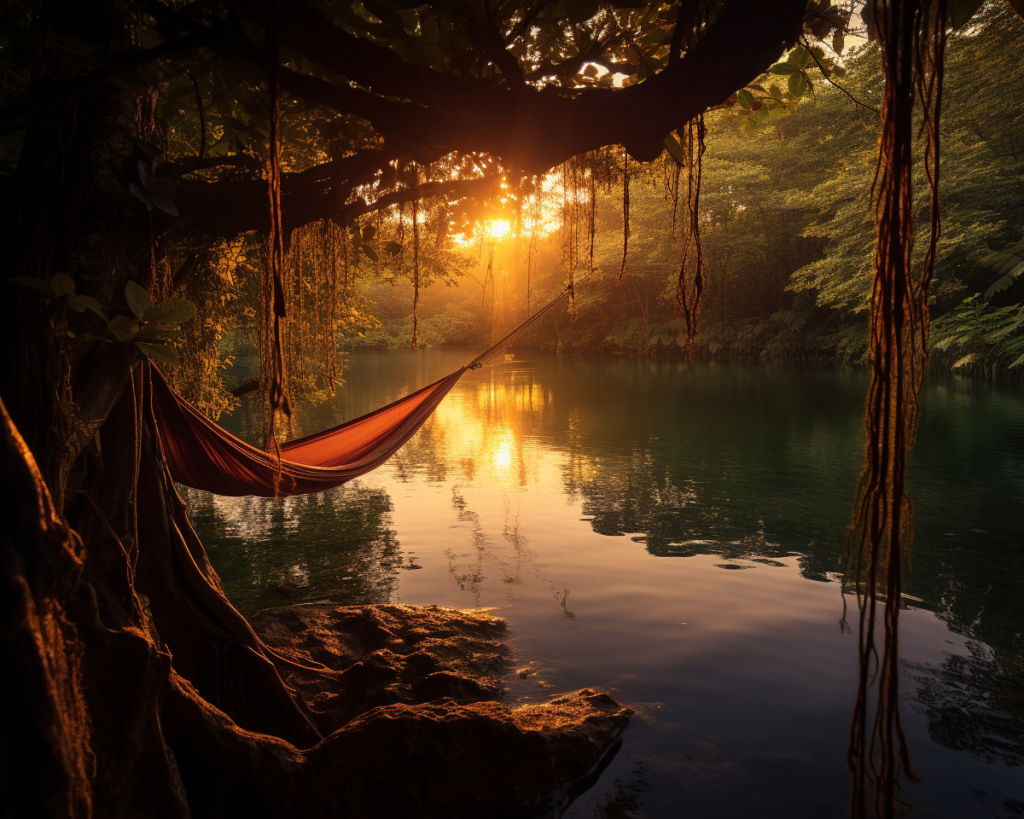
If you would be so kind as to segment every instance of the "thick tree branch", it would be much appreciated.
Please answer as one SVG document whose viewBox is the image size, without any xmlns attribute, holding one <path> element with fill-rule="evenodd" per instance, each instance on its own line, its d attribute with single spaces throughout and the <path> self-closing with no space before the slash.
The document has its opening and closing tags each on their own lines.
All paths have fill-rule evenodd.
<svg viewBox="0 0 1024 819">
<path fill-rule="evenodd" d="M 567 100 L 552 89 L 505 89 L 452 77 L 405 63 L 391 51 L 342 31 L 314 12 L 305 12 L 293 21 L 286 38 L 290 46 L 308 58 L 379 93 L 400 96 L 417 104 L 372 100 L 372 95 L 349 87 L 335 93 L 319 88 L 318 101 L 338 109 L 353 106 L 382 134 L 420 145 L 445 145 L 454 150 L 491 152 L 528 171 L 542 172 L 569 157 L 610 144 L 623 144 L 637 160 L 647 161 L 659 155 L 665 134 L 725 99 L 767 69 L 798 36 L 807 0 L 780 0 L 769 5 L 758 0 L 734 0 L 686 56 L 644 82 L 626 89 L 591 89 Z M 301 81 L 292 79 L 295 93 L 312 93 L 313 87 L 299 88 Z"/>
<path fill-rule="evenodd" d="M 296 185 L 296 175 L 287 175 L 282 182 L 282 208 L 286 232 L 318 220 L 330 219 L 340 224 L 418 197 L 425 200 L 440 196 L 460 198 L 496 195 L 500 190 L 501 177 L 497 175 L 465 180 L 444 180 L 419 185 L 416 190 L 401 188 L 369 201 L 361 197 L 346 201 L 359 186 L 371 184 L 376 173 L 368 159 L 360 173 L 323 185 L 320 191 L 312 190 L 308 176 Z M 175 238 L 210 240 L 233 237 L 251 231 L 266 231 L 268 217 L 260 194 L 266 191 L 263 180 L 225 180 L 210 182 L 185 179 L 180 183 L 176 199 L 182 218 L 175 226 Z"/>
</svg>

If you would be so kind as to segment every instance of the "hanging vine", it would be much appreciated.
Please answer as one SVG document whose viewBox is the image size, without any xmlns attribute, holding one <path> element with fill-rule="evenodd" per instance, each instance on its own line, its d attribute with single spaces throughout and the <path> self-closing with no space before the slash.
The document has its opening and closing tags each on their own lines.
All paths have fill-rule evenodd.
<svg viewBox="0 0 1024 819">
<path fill-rule="evenodd" d="M 420 283 L 419 258 L 419 176 L 418 166 L 414 160 L 409 166 L 410 184 L 412 192 L 412 200 L 411 204 L 412 212 L 413 248 L 413 285 L 414 289 L 413 308 L 412 349 L 417 349 L 418 307 Z"/>
<path fill-rule="evenodd" d="M 703 114 L 688 123 L 686 127 L 686 161 L 688 173 L 687 206 L 689 219 L 677 287 L 678 303 L 684 315 L 687 331 L 687 353 L 692 360 L 704 290 L 704 266 L 700 232 L 700 198 L 702 179 L 702 160 L 705 149 L 705 137 L 706 131 Z"/>
<path fill-rule="evenodd" d="M 327 326 L 328 336 L 325 379 L 328 390 L 333 398 L 338 384 L 337 316 L 338 278 L 337 227 L 333 221 L 326 221 L 325 226 L 328 239 L 330 263 L 327 267 L 328 277 L 327 292 L 328 296 L 327 311 Z"/>
<path fill-rule="evenodd" d="M 596 155 L 588 154 L 588 170 L 587 174 L 588 184 L 588 230 L 589 252 L 589 265 L 588 272 L 593 274 L 594 266 L 595 233 L 596 223 L 596 176 L 597 164 Z"/>
<path fill-rule="evenodd" d="M 281 117 L 278 75 L 279 57 L 276 25 L 267 25 L 268 81 L 270 96 L 270 115 L 267 160 L 267 176 L 269 207 L 269 222 L 266 256 L 261 268 L 260 309 L 261 314 L 260 335 L 261 391 L 264 399 L 265 415 L 264 439 L 266 449 L 279 460 L 280 454 L 277 438 L 277 422 L 282 415 L 290 428 L 292 411 L 289 393 L 283 338 L 283 324 L 287 316 L 283 278 L 285 266 L 284 239 L 281 205 L 281 167 L 280 144 Z M 273 6 L 269 1 L 266 6 L 267 18 L 271 19 Z"/>
<path fill-rule="evenodd" d="M 905 489 L 906 457 L 915 440 L 919 411 L 918 398 L 927 357 L 928 325 L 927 296 L 939 233 L 939 124 L 946 31 L 946 4 L 941 0 L 906 0 L 896 3 L 873 2 L 885 77 L 880 146 L 874 186 L 877 240 L 870 320 L 871 381 L 866 406 L 866 459 L 848 539 L 849 579 L 856 590 L 859 606 L 859 668 L 858 693 L 851 727 L 848 760 L 854 778 L 851 816 L 892 817 L 897 809 L 900 775 L 915 778 L 899 713 L 898 624 L 901 601 L 903 562 L 908 559 L 912 538 L 912 508 Z M 920 106 L 924 141 L 923 160 L 930 196 L 928 248 L 920 271 L 914 272 L 912 167 L 914 132 L 913 112 L 915 96 Z M 881 647 L 877 635 L 879 594 L 883 599 Z M 873 716 L 869 716 L 871 699 L 875 704 Z M 868 696 L 877 684 L 877 696 Z"/>
<path fill-rule="evenodd" d="M 568 310 L 571 322 L 575 323 L 578 315 L 575 297 L 575 273 L 578 265 L 579 249 L 579 167 L 578 158 L 574 157 L 562 165 L 562 262 L 566 270 L 568 298 Z"/>
<path fill-rule="evenodd" d="M 625 272 L 630 234 L 630 215 L 629 210 L 630 206 L 629 185 L 629 159 L 628 154 L 624 150 L 623 159 L 623 249 L 619 277 L 620 282 Z"/>
</svg>

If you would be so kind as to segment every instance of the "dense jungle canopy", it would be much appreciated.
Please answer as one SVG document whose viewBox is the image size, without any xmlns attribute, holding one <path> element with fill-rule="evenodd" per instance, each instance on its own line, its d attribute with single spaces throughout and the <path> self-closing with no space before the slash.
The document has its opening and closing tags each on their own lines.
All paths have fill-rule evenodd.
<svg viewBox="0 0 1024 819">
<path fill-rule="evenodd" d="M 1022 123 L 1019 19 L 1008 5 L 970 0 L 826 3 L 819 0 L 689 0 L 660 4 L 579 0 L 413 4 L 398 0 L 132 1 L 23 0 L 0 9 L 0 201 L 7 259 L 3 317 L 4 494 L 11 507 L 3 541 L 4 665 L 15 669 L 20 711 L 2 730 L 4 810 L 44 805 L 46 815 L 220 815 L 241 805 L 257 815 L 381 815 L 369 789 L 337 798 L 337 782 L 379 781 L 397 741 L 388 721 L 359 717 L 383 698 L 382 671 L 335 672 L 268 643 L 229 603 L 177 496 L 157 445 L 144 360 L 159 363 L 179 391 L 214 420 L 246 389 L 259 389 L 266 411 L 265 447 L 288 437 L 292 396 L 325 397 L 343 385 L 343 350 L 363 346 L 478 344 L 495 340 L 568 285 L 568 308 L 533 328 L 520 342 L 568 352 L 610 351 L 632 355 L 834 359 L 872 363 L 867 456 L 852 560 L 873 612 L 876 580 L 896 599 L 907 526 L 902 470 L 912 439 L 930 316 L 934 365 L 1012 374 L 1024 363 Z M 421 742 L 464 748 L 453 769 L 429 769 L 387 795 L 395 815 L 454 815 L 495 805 L 526 811 L 591 767 L 621 730 L 626 713 L 594 692 L 552 705 L 559 729 L 538 740 L 544 715 L 523 716 L 461 689 Z M 891 811 L 903 757 L 891 718 L 883 730 L 879 812 Z M 223 379 L 234 358 L 255 357 L 261 377 L 242 386 Z M 854 726 L 857 788 L 876 745 Z M 487 786 L 486 771 L 530 757 L 500 788 Z M 425 693 L 401 713 L 415 727 L 433 698 Z M 911 244 L 914 231 L 937 238 L 939 193 L 944 221 L 939 256 L 927 239 Z M 445 791 L 445 770 L 482 784 Z M 935 188 L 940 131 L 946 163 Z M 862 645 L 866 682 L 873 646 Z"/>
</svg>

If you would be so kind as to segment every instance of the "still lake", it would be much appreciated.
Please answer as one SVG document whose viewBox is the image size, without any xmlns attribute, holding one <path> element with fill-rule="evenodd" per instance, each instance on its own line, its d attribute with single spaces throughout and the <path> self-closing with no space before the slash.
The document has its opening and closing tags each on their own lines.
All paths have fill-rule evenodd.
<svg viewBox="0 0 1024 819">
<path fill-rule="evenodd" d="M 233 602 L 244 613 L 304 602 L 436 604 L 488 608 L 507 619 L 516 672 L 508 679 L 509 705 L 583 687 L 606 690 L 637 712 L 620 750 L 595 786 L 569 806 L 566 817 L 814 817 L 846 816 L 846 736 L 855 691 L 856 633 L 841 627 L 845 604 L 854 625 L 856 601 L 840 593 L 845 536 L 862 456 L 862 408 L 868 379 L 864 371 L 780 366 L 702 366 L 617 359 L 558 359 L 525 353 L 466 374 L 417 435 L 383 468 L 337 490 L 289 499 L 225 498 L 187 489 L 190 515 Z M 920 783 L 903 791 L 922 817 L 1024 817 L 1024 391 L 937 378 L 926 385 L 920 434 L 909 473 L 917 527 L 901 628 L 903 717 Z M 296 434 L 315 432 L 389 403 L 470 361 L 473 351 L 361 352 L 351 355 L 344 388 L 332 403 L 297 408 Z M 248 402 L 221 424 L 254 443 L 261 423 Z"/>
</svg>

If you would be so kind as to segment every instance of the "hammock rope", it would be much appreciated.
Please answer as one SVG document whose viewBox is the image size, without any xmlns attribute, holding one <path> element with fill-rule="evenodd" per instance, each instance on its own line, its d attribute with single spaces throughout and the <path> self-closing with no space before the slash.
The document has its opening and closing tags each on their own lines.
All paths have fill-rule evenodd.
<svg viewBox="0 0 1024 819">
<path fill-rule="evenodd" d="M 322 491 L 335 487 L 380 467 L 410 439 L 467 371 L 479 368 L 505 350 L 518 336 L 558 305 L 569 293 L 569 287 L 465 366 L 439 380 L 377 410 L 333 428 L 280 444 L 280 459 L 250 445 L 213 423 L 171 387 L 157 367 L 149 363 L 152 379 L 151 404 L 162 452 L 173 481 L 220 495 L 276 497 Z M 589 273 L 576 286 L 591 277 Z"/>
</svg>

